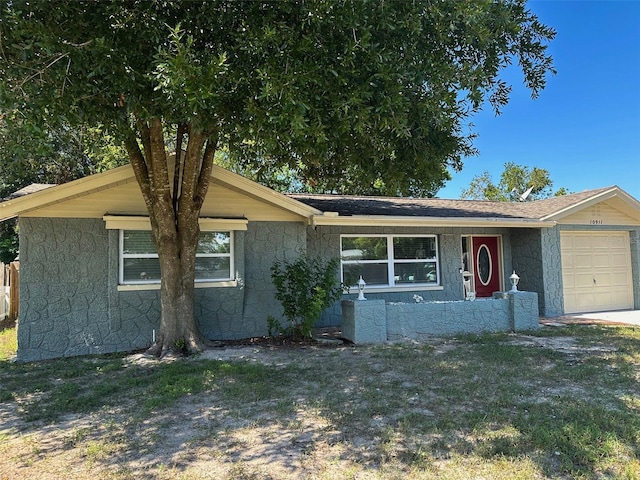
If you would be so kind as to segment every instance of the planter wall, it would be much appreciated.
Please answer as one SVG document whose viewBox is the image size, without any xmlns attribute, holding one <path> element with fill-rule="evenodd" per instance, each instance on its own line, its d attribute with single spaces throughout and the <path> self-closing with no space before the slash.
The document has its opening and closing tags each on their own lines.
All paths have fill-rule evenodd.
<svg viewBox="0 0 640 480">
<path fill-rule="evenodd" d="M 530 330 L 538 328 L 538 303 L 537 294 L 533 292 L 495 292 L 494 298 L 471 301 L 430 302 L 420 303 L 387 303 L 383 300 L 368 300 L 364 301 L 344 300 L 342 304 L 342 335 L 355 343 L 383 343 L 387 341 L 410 340 L 419 340 L 434 336 L 442 336 L 469 333 Z"/>
</svg>

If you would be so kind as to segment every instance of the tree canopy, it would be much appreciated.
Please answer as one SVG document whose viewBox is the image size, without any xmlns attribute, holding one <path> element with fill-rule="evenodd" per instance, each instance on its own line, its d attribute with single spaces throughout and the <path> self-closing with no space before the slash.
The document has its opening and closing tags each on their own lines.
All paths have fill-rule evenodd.
<svg viewBox="0 0 640 480">
<path fill-rule="evenodd" d="M 536 167 L 529 167 L 516 164 L 512 162 L 506 162 L 498 184 L 493 183 L 491 175 L 488 171 L 474 177 L 467 189 L 463 190 L 461 197 L 465 199 L 507 201 L 528 201 L 546 198 L 553 196 L 565 195 L 569 192 L 563 186 L 554 193 L 552 189 L 553 183 L 548 170 Z"/>
<path fill-rule="evenodd" d="M 527 9 L 525 0 L 424 1 L 306 0 L 277 2 L 134 0 L 122 1 L 40 0 L 14 0 L 0 4 L 0 111 L 19 111 L 28 125 L 47 125 L 51 128 L 103 125 L 124 144 L 148 209 L 162 272 L 162 320 L 155 352 L 163 352 L 179 337 L 198 349 L 201 345 L 193 319 L 193 269 L 198 233 L 197 218 L 208 189 L 212 160 L 217 150 L 224 146 L 239 169 L 293 172 L 302 183 L 324 191 L 418 195 L 433 195 L 449 177 L 449 169 L 461 169 L 463 157 L 474 153 L 473 132 L 466 130 L 467 119 L 488 103 L 498 112 L 507 103 L 510 88 L 499 75 L 513 60 L 519 63 L 525 84 L 537 97 L 553 67 L 546 45 L 556 34 Z M 172 166 L 167 151 L 184 152 Z"/>
<path fill-rule="evenodd" d="M 99 128 L 80 125 L 75 127 L 63 126 L 54 129 L 27 122 L 20 112 L 10 111 L 0 116 L 0 199 L 4 198 L 22 188 L 34 183 L 61 184 L 88 175 L 109 169 L 127 162 L 126 151 L 114 144 L 115 140 Z M 0 223 L 0 262 L 7 263 L 14 260 L 18 253 L 18 239 L 15 220 Z"/>
<path fill-rule="evenodd" d="M 33 120 L 66 121 L 134 127 L 131 119 L 160 118 L 167 124 L 195 124 L 204 129 L 215 128 L 220 141 L 240 164 L 288 165 L 303 181 L 327 191 L 431 195 L 449 179 L 449 168 L 460 169 L 462 157 L 474 153 L 472 132 L 466 131 L 463 122 L 487 101 L 498 111 L 508 102 L 509 86 L 498 77 L 502 68 L 517 60 L 534 97 L 540 92 L 552 67 L 545 45 L 555 34 L 526 9 L 525 1 L 421 2 L 321 1 L 267 2 L 69 1 L 3 2 L 3 98 L 19 105 Z"/>
</svg>

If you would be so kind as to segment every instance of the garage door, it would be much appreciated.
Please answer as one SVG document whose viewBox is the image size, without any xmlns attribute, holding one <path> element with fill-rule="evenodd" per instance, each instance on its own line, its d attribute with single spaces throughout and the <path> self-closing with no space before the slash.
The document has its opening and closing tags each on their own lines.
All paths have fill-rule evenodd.
<svg viewBox="0 0 640 480">
<path fill-rule="evenodd" d="M 629 309 L 633 308 L 633 295 L 629 236 L 628 232 L 561 232 L 561 247 L 565 313 L 588 312 Z"/>
</svg>

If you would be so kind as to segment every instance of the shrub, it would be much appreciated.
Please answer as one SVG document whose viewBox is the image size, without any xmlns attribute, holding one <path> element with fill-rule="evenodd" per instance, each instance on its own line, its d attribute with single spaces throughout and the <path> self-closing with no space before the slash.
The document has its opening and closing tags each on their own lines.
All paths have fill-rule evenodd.
<svg viewBox="0 0 640 480">
<path fill-rule="evenodd" d="M 286 322 L 284 326 L 271 315 L 268 320 L 270 336 L 278 333 L 295 338 L 308 338 L 312 336 L 313 328 L 319 319 L 323 310 L 331 305 L 341 297 L 342 287 L 337 278 L 339 259 L 333 259 L 326 262 L 319 258 L 310 258 L 306 256 L 302 256 L 293 262 L 277 261 L 271 266 L 271 277 L 276 290 L 276 298 L 282 305 Z"/>
</svg>

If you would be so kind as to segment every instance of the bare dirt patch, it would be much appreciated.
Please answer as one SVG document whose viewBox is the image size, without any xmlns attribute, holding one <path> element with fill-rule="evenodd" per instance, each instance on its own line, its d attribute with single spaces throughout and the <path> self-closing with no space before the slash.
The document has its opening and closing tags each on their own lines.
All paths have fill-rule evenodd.
<svg viewBox="0 0 640 480">
<path fill-rule="evenodd" d="M 67 414 L 51 423 L 24 421 L 20 401 L 0 402 L 0 479 L 97 479 L 219 479 L 438 478 L 445 474 L 464 476 L 464 472 L 484 472 L 485 478 L 545 478 L 562 476 L 562 463 L 554 451 L 516 452 L 511 458 L 499 448 L 515 448 L 522 433 L 503 423 L 504 412 L 491 419 L 497 407 L 481 404 L 495 392 L 505 391 L 518 381 L 523 388 L 548 370 L 587 358 L 617 353 L 616 344 L 584 343 L 574 336 L 542 336 L 510 335 L 499 342 L 529 350 L 548 349 L 560 354 L 541 360 L 520 378 L 496 375 L 495 364 L 482 369 L 480 357 L 472 352 L 474 345 L 453 339 L 434 339 L 428 343 L 365 347 L 330 344 L 280 345 L 262 341 L 243 342 L 210 349 L 194 358 L 167 358 L 159 363 L 216 361 L 268 367 L 270 375 L 299 375 L 279 394 L 245 398 L 243 389 L 252 389 L 251 383 L 241 385 L 232 402 L 217 384 L 203 393 L 185 394 L 171 407 L 144 412 L 135 406 L 145 398 L 123 398 L 120 404 L 103 406 L 84 414 Z M 555 383 L 550 379 L 536 398 L 515 392 L 510 400 L 499 399 L 510 414 L 516 414 L 518 402 L 552 402 L 563 396 L 592 397 L 588 382 L 566 381 Z M 157 366 L 160 361 L 138 354 L 126 356 L 124 366 Z M 494 442 L 499 451 L 496 459 L 474 453 L 481 441 Z M 486 423 L 468 424 L 456 417 L 473 416 L 477 409 Z M 236 378 L 227 379 L 226 387 L 232 390 Z"/>
</svg>

